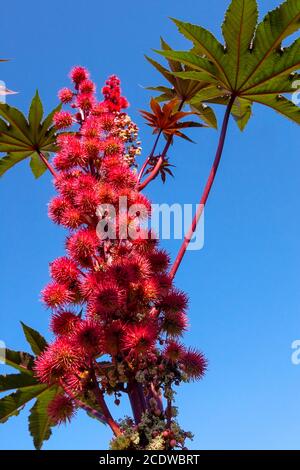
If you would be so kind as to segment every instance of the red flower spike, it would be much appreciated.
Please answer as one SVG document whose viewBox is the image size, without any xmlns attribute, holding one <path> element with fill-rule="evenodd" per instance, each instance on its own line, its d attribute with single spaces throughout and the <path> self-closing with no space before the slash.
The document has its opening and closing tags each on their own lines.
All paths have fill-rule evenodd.
<svg viewBox="0 0 300 470">
<path fill-rule="evenodd" d="M 53 119 L 58 129 L 64 129 L 76 123 L 75 132 L 62 132 L 57 137 L 58 151 L 53 161 L 56 171 L 54 184 L 58 194 L 49 205 L 49 215 L 53 221 L 69 230 L 66 245 L 67 255 L 57 259 L 51 263 L 50 269 L 53 280 L 42 292 L 43 301 L 53 310 L 50 327 L 56 338 L 35 361 L 35 374 L 41 383 L 64 385 L 77 396 L 93 398 L 90 394 L 94 360 L 105 353 L 111 356 L 110 361 L 100 360 L 94 372 L 104 393 L 115 394 L 118 403 L 121 384 L 140 372 L 159 394 L 160 385 L 167 382 L 171 386 L 180 382 L 180 371 L 184 380 L 194 380 L 203 376 L 206 366 L 204 355 L 191 349 L 185 349 L 176 339 L 187 329 L 187 296 L 175 288 L 168 272 L 170 260 L 166 252 L 158 249 L 158 238 L 146 228 L 145 222 L 151 215 L 151 202 L 137 188 L 137 173 L 132 169 L 141 144 L 137 140 L 137 127 L 123 110 L 129 104 L 122 94 L 118 77 L 110 76 L 102 90 L 104 97 L 103 102 L 97 102 L 95 95 L 95 84 L 90 80 L 88 71 L 80 66 L 72 68 L 70 76 L 75 86 L 74 92 L 68 88 L 61 89 L 58 96 L 63 104 L 70 103 L 73 114 L 63 111 L 56 113 Z M 174 101 L 161 108 L 156 102 L 152 102 L 152 114 L 145 112 L 145 117 L 156 131 L 161 130 L 167 136 L 182 135 L 181 130 L 194 124 L 180 121 L 187 114 L 177 111 L 178 103 Z M 48 412 L 53 424 L 65 423 L 73 417 L 75 406 L 65 393 L 61 393 L 49 406 Z M 101 241 L 97 236 L 96 227 L 101 216 L 106 217 L 98 208 L 100 204 L 113 204 L 117 215 L 110 220 L 115 224 L 117 239 Z M 171 447 L 180 441 L 170 428 L 165 445 Z M 119 208 L 119 197 L 127 198 L 127 207 Z M 162 416 L 156 404 L 151 411 L 156 416 Z M 141 393 L 147 392 L 147 384 L 142 384 Z M 123 226 L 130 234 L 124 238 Z M 78 305 L 80 316 L 76 314 L 74 305 Z"/>
</svg>

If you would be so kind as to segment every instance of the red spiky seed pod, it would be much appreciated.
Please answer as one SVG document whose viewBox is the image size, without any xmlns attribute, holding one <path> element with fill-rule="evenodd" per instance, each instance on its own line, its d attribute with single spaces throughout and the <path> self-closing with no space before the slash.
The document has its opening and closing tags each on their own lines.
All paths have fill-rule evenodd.
<svg viewBox="0 0 300 470">
<path fill-rule="evenodd" d="M 44 303 L 50 308 L 55 308 L 63 306 L 68 303 L 72 302 L 73 298 L 74 298 L 72 293 L 66 285 L 57 283 L 58 282 L 52 282 L 45 287 L 42 292 L 42 298 Z"/>
<path fill-rule="evenodd" d="M 168 360 L 175 363 L 182 357 L 185 351 L 183 345 L 175 341 L 170 341 L 169 340 L 167 345 L 163 351 L 163 356 Z"/>
<path fill-rule="evenodd" d="M 163 331 L 164 331 L 169 335 L 173 337 L 180 336 L 186 331 L 188 324 L 187 315 L 183 312 L 177 312 L 169 311 L 164 314 L 161 327 Z"/>
<path fill-rule="evenodd" d="M 93 257 L 96 256 L 97 249 L 100 242 L 98 238 L 95 230 L 89 229 L 82 229 L 70 236 L 67 241 L 67 249 L 71 257 L 72 258 L 83 266 L 88 267 L 91 265 Z"/>
<path fill-rule="evenodd" d="M 66 111 L 59 111 L 54 114 L 53 121 L 57 129 L 65 129 L 71 126 L 73 122 L 73 119 L 72 114 Z"/>
<path fill-rule="evenodd" d="M 100 324 L 92 320 L 83 320 L 79 322 L 74 331 L 70 340 L 76 349 L 79 349 L 82 353 L 92 357 L 97 355 L 101 352 L 102 348 L 103 334 L 103 330 L 100 325 Z"/>
<path fill-rule="evenodd" d="M 74 261 L 67 257 L 60 257 L 53 261 L 50 265 L 50 273 L 52 278 L 57 282 L 61 284 L 64 284 L 68 286 L 72 284 L 78 280 L 79 273 L 79 269 Z"/>
<path fill-rule="evenodd" d="M 68 336 L 73 332 L 75 327 L 80 321 L 80 317 L 73 312 L 68 310 L 62 310 L 53 314 L 51 320 L 50 327 L 55 335 L 64 335 Z"/>
<path fill-rule="evenodd" d="M 128 325 L 125 332 L 123 342 L 123 347 L 124 351 L 131 355 L 135 357 L 139 356 L 141 354 L 145 354 L 151 351 L 154 347 L 156 342 L 157 336 L 157 327 L 153 324 L 149 324 L 145 325 L 141 324 L 134 325 Z"/>
<path fill-rule="evenodd" d="M 112 356 L 116 356 L 120 352 L 122 347 L 124 334 L 126 330 L 126 326 L 119 320 L 115 320 L 108 326 L 104 329 L 103 336 L 103 351 L 108 354 Z"/>
<path fill-rule="evenodd" d="M 75 413 L 75 407 L 73 401 L 68 397 L 64 394 L 59 394 L 48 404 L 48 414 L 52 423 L 59 425 L 63 423 L 70 422 L 73 417 L 74 417 Z"/>
<path fill-rule="evenodd" d="M 167 270 L 170 264 L 170 258 L 166 251 L 164 250 L 157 250 L 149 254 L 149 261 L 151 265 L 152 269 L 155 273 L 160 272 L 158 273 L 163 272 Z"/>
<path fill-rule="evenodd" d="M 95 93 L 96 88 L 94 82 L 89 79 L 84 79 L 86 80 L 81 81 L 79 85 L 79 92 L 85 94 L 91 94 Z"/>
<path fill-rule="evenodd" d="M 59 196 L 57 196 L 52 199 L 48 206 L 48 214 L 50 218 L 51 219 L 57 224 L 61 224 L 64 215 L 66 210 L 68 207 L 68 202 L 63 198 Z"/>
<path fill-rule="evenodd" d="M 164 296 L 160 304 L 160 308 L 165 311 L 170 312 L 175 312 L 182 311 L 186 310 L 186 309 L 188 305 L 188 299 L 185 293 L 176 289 L 172 289 L 168 294 Z"/>
<path fill-rule="evenodd" d="M 75 372 L 80 369 L 82 363 L 82 359 L 79 354 L 64 337 L 58 339 L 53 343 L 49 345 L 45 351 L 36 359 L 34 369 L 36 375 L 42 383 L 51 383 L 60 380 L 63 376 L 69 372 Z"/>
<path fill-rule="evenodd" d="M 78 86 L 79 84 L 85 80 L 89 79 L 89 73 L 84 67 L 80 66 L 77 66 L 73 67 L 70 73 L 70 77 L 74 84 Z"/>
<path fill-rule="evenodd" d="M 58 97 L 63 104 L 66 104 L 71 102 L 73 98 L 74 95 L 72 91 L 68 88 L 64 88 L 60 90 L 58 94 Z"/>
<path fill-rule="evenodd" d="M 189 380 L 197 380 L 201 379 L 204 375 L 207 369 L 207 361 L 203 353 L 191 348 L 186 350 L 182 356 L 180 360 L 183 370 L 187 375 Z"/>
</svg>

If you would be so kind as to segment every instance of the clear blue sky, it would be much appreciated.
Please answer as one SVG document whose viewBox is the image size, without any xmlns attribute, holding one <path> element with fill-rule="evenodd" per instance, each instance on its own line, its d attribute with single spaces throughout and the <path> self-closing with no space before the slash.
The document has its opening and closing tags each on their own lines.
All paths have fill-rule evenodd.
<svg viewBox="0 0 300 470">
<path fill-rule="evenodd" d="M 300 308 L 299 188 L 300 184 L 299 131 L 296 125 L 269 110 L 255 106 L 253 119 L 243 135 L 232 121 L 219 175 L 206 211 L 206 239 L 203 251 L 189 253 L 177 276 L 177 286 L 189 292 L 191 329 L 186 336 L 186 342 L 202 349 L 209 359 L 209 370 L 203 382 L 183 386 L 178 395 L 181 425 L 197 434 L 192 448 L 215 449 L 299 449 L 300 421 L 299 396 L 300 368 L 291 364 L 291 342 L 300 338 L 299 312 Z M 12 61 L 1 66 L 0 78 L 20 94 L 9 98 L 10 103 L 26 111 L 37 86 L 48 111 L 57 103 L 57 90 L 68 83 L 67 74 L 73 64 L 87 65 L 100 87 L 107 74 L 116 73 L 121 77 L 124 91 L 131 104 L 130 113 L 140 126 L 144 150 L 149 149 L 151 142 L 149 132 L 138 113 L 138 109 L 147 107 L 149 95 L 141 86 L 161 84 L 162 80 L 142 55 L 159 46 L 159 36 L 163 35 L 176 48 L 186 47 L 187 43 L 181 38 L 167 17 L 172 16 L 204 25 L 219 35 L 219 27 L 228 1 L 170 0 L 100 2 L 71 0 L 46 2 L 34 0 L 27 2 L 12 0 L 1 5 L 0 57 L 10 57 Z M 1 256 L 0 337 L 10 348 L 26 348 L 18 321 L 22 320 L 40 330 L 49 338 L 47 313 L 39 301 L 39 292 L 48 279 L 48 262 L 63 253 L 64 232 L 48 220 L 46 204 L 53 193 L 50 177 L 46 175 L 36 182 L 31 175 L 28 164 L 24 162 L 0 180 L 0 203 L 1 217 L 0 250 Z M 157 180 L 147 192 L 154 202 L 197 203 L 212 160 L 218 135 L 214 130 L 201 130 L 193 135 L 198 145 L 178 141 L 172 153 L 172 161 L 177 166 L 174 179 L 164 186 Z M 53 437 L 45 444 L 44 449 L 105 449 L 110 436 L 109 430 L 80 413 L 71 425 L 54 430 Z M 21 415 L 0 426 L 0 449 L 33 449 L 27 429 L 28 407 Z M 260 0 L 262 14 L 276 5 L 278 0 Z M 163 243 L 175 257 L 179 242 L 175 241 Z"/>
</svg>

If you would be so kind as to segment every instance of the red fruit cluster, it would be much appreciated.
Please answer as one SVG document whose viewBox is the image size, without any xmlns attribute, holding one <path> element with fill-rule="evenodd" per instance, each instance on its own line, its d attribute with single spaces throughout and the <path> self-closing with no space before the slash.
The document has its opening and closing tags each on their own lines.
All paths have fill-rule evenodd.
<svg viewBox="0 0 300 470">
<path fill-rule="evenodd" d="M 143 220 L 150 216 L 151 204 L 145 196 L 139 193 L 133 157 L 138 153 L 137 128 L 122 110 L 129 105 L 121 95 L 119 78 L 111 76 L 103 89 L 104 101 L 98 102 L 95 96 L 95 86 L 84 67 L 75 67 L 70 74 L 75 90 L 64 89 L 59 92 L 60 101 L 70 104 L 72 112 L 60 111 L 53 117 L 57 128 L 67 128 L 76 123 L 75 131 L 59 135 L 58 142 L 59 149 L 54 159 L 57 175 L 53 181 L 58 194 L 49 204 L 49 216 L 53 221 L 69 230 L 66 242 L 66 256 L 57 259 L 50 264 L 51 283 L 42 291 L 43 302 L 52 310 L 51 328 L 56 339 L 36 361 L 36 374 L 41 382 L 58 383 L 67 390 L 86 392 L 90 386 L 93 372 L 103 392 L 116 393 L 122 391 L 138 378 L 145 396 L 176 381 L 200 378 L 205 371 L 206 361 L 201 354 L 184 348 L 177 340 L 187 328 L 187 296 L 175 288 L 168 274 L 169 258 L 165 251 L 158 248 L 158 242 L 142 227 Z M 115 208 L 114 220 L 116 237 L 112 239 L 102 239 L 97 232 L 98 221 L 111 222 L 104 209 L 99 211 L 99 205 L 109 204 Z M 63 394 L 49 408 L 52 420 L 59 422 L 70 418 L 75 410 Z M 129 214 L 119 208 L 120 198 L 126 198 L 129 207 L 136 204 L 145 208 Z M 119 236 L 124 227 L 135 228 L 135 238 Z M 109 357 L 109 368 L 102 365 L 101 356 Z"/>
</svg>

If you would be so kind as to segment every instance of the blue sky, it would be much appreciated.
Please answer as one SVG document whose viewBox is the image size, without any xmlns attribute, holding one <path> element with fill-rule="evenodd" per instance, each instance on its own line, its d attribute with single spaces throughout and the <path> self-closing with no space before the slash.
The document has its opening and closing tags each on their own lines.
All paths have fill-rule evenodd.
<svg viewBox="0 0 300 470">
<path fill-rule="evenodd" d="M 300 367 L 291 364 L 291 342 L 300 338 L 299 312 L 300 308 L 299 189 L 300 180 L 299 133 L 297 126 L 271 111 L 256 105 L 253 117 L 244 134 L 231 122 L 221 167 L 205 215 L 205 245 L 202 251 L 188 253 L 176 279 L 177 285 L 189 293 L 191 329 L 186 336 L 186 342 L 203 350 L 209 359 L 209 371 L 202 382 L 183 386 L 178 394 L 181 425 L 196 434 L 192 449 L 299 449 L 300 421 L 299 397 Z M 116 73 L 121 77 L 124 91 L 131 104 L 130 113 L 140 127 L 144 153 L 150 148 L 152 138 L 137 111 L 146 107 L 150 96 L 143 86 L 162 84 L 162 80 L 142 56 L 158 46 L 160 34 L 177 49 L 188 45 L 169 20 L 170 16 L 200 24 L 213 30 L 219 38 L 220 27 L 227 1 L 171 0 L 144 2 L 133 0 L 129 3 L 119 0 L 112 2 L 66 0 L 47 3 L 34 0 L 27 2 L 12 0 L 1 5 L 0 57 L 12 58 L 11 62 L 1 65 L 0 78 L 20 94 L 9 98 L 8 102 L 26 111 L 37 86 L 48 112 L 57 102 L 57 90 L 68 83 L 67 74 L 74 63 L 87 66 L 100 88 L 108 74 Z M 25 162 L 8 173 L 0 180 L 0 209 L 1 213 L 0 254 L 1 258 L 0 337 L 10 348 L 21 349 L 26 347 L 19 324 L 20 319 L 48 336 L 48 314 L 39 301 L 39 292 L 48 279 L 48 263 L 63 252 L 64 232 L 48 220 L 46 205 L 53 192 L 49 174 L 35 182 Z M 213 158 L 218 136 L 215 130 L 200 130 L 192 134 L 198 145 L 177 141 L 170 158 L 176 166 L 175 177 L 164 186 L 157 179 L 147 191 L 153 202 L 197 203 Z M 81 411 L 70 426 L 55 429 L 52 438 L 45 444 L 44 449 L 105 449 L 110 436 L 108 429 L 89 419 Z M 28 407 L 19 416 L 0 426 L 0 449 L 33 449 L 27 429 Z M 260 1 L 262 14 L 276 5 L 278 0 Z M 162 243 L 175 257 L 179 241 L 166 242 Z"/>
</svg>

